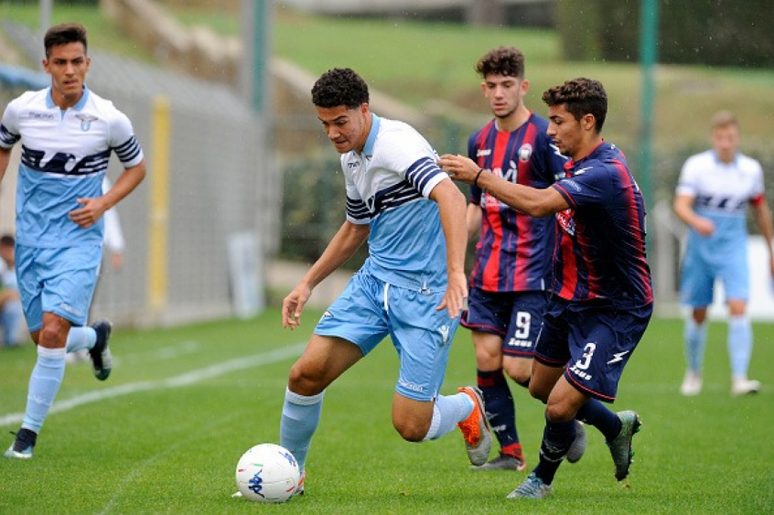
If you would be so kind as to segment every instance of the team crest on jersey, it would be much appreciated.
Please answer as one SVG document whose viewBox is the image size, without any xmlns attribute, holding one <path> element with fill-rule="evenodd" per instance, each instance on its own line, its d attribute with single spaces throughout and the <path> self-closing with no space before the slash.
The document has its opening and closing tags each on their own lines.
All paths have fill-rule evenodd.
<svg viewBox="0 0 774 515">
<path fill-rule="evenodd" d="M 519 149 L 518 154 L 520 162 L 528 162 L 531 157 L 533 152 L 533 148 L 531 144 L 525 142 Z"/>
<path fill-rule="evenodd" d="M 89 131 L 92 122 L 93 122 L 99 119 L 94 116 L 82 114 L 75 115 L 81 122 L 81 130 L 85 132 Z"/>
</svg>

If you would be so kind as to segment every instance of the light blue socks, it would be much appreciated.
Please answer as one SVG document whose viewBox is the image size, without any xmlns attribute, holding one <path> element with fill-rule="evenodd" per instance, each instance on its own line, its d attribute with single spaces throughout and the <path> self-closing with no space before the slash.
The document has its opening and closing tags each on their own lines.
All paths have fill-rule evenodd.
<svg viewBox="0 0 774 515">
<path fill-rule="evenodd" d="M 96 342 L 96 332 L 92 327 L 86 326 L 81 327 L 72 327 L 70 328 L 66 342 L 66 352 L 71 353 L 76 352 L 82 349 L 92 349 Z"/>
<path fill-rule="evenodd" d="M 285 398 L 282 413 L 280 431 L 280 444 L 291 452 L 298 463 L 300 471 L 303 472 L 312 437 L 317 429 L 321 416 L 324 392 L 311 396 L 303 396 L 286 389 Z"/>
<path fill-rule="evenodd" d="M 434 440 L 439 438 L 447 434 L 455 429 L 458 423 L 464 420 L 468 417 L 475 406 L 468 394 L 461 393 L 449 396 L 438 396 L 434 404 L 433 416 L 428 434 L 424 437 L 423 441 Z"/>
<path fill-rule="evenodd" d="M 728 336 L 727 345 L 730 359 L 732 376 L 735 378 L 747 378 L 747 375 L 753 346 L 752 329 L 750 319 L 746 315 L 730 317 L 728 321 Z"/>
<path fill-rule="evenodd" d="M 708 323 L 706 320 L 701 324 L 697 324 L 691 316 L 688 316 L 685 325 L 684 330 L 685 350 L 686 358 L 689 370 L 693 372 L 700 373 L 702 368 L 707 336 Z"/>
<path fill-rule="evenodd" d="M 53 349 L 37 346 L 37 360 L 30 377 L 26 409 L 22 424 L 22 427 L 39 433 L 61 384 L 65 370 L 65 348 Z"/>
</svg>

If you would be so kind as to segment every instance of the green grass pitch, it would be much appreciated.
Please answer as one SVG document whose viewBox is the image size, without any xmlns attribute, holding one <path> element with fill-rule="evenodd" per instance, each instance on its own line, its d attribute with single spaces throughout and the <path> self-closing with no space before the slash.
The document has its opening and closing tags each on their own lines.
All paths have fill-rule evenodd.
<svg viewBox="0 0 774 515">
<path fill-rule="evenodd" d="M 553 496 L 543 501 L 508 500 L 504 497 L 526 476 L 521 472 L 470 472 L 459 431 L 429 444 L 404 443 L 391 426 L 390 409 L 398 362 L 389 340 L 342 377 L 326 394 L 323 417 L 307 463 L 307 494 L 282 505 L 260 505 L 229 497 L 235 491 L 234 468 L 240 455 L 253 444 L 276 441 L 287 371 L 305 343 L 319 313 L 306 312 L 300 331 L 282 331 L 278 309 L 272 309 L 253 320 L 216 322 L 154 331 L 117 331 L 112 342 L 117 366 L 107 383 L 96 382 L 87 363 L 70 364 L 31 461 L 0 459 L 0 513 L 187 513 L 354 513 L 459 514 L 484 513 L 772 513 L 774 507 L 773 385 L 774 324 L 754 324 L 756 340 L 751 376 L 764 382 L 759 396 L 731 398 L 724 324 L 714 322 L 710 328 L 704 392 L 696 398 L 682 398 L 677 392 L 684 371 L 680 320 L 653 320 L 624 375 L 615 409 L 636 409 L 645 423 L 634 441 L 635 461 L 628 482 L 616 483 L 610 458 L 600 433 L 590 427 L 588 452 L 577 465 L 563 464 L 556 477 Z M 29 374 L 36 358 L 32 344 L 19 349 L 0 349 L 0 445 L 8 447 L 23 411 Z M 512 387 L 517 401 L 519 431 L 530 467 L 535 464 L 543 425 L 542 406 L 519 387 Z M 469 333 L 461 328 L 454 343 L 443 393 L 474 382 L 474 358 Z"/>
</svg>

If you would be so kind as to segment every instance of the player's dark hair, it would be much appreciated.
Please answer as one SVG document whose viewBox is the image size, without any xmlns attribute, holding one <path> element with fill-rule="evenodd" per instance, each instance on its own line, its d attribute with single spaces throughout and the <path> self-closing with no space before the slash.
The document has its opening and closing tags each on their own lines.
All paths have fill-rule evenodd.
<svg viewBox="0 0 774 515">
<path fill-rule="evenodd" d="M 44 38 L 44 42 L 45 54 L 48 59 L 51 48 L 62 45 L 79 42 L 83 44 L 85 53 L 88 51 L 87 32 L 84 26 L 78 23 L 65 23 L 48 28 Z"/>
<path fill-rule="evenodd" d="M 356 72 L 349 68 L 334 68 L 324 73 L 315 83 L 311 91 L 313 104 L 318 107 L 329 108 L 344 106 L 349 109 L 354 109 L 365 103 L 369 103 L 369 93 L 367 84 Z"/>
<path fill-rule="evenodd" d="M 586 78 L 577 78 L 567 81 L 559 86 L 555 86 L 545 91 L 542 96 L 542 100 L 550 107 L 564 104 L 566 109 L 577 121 L 587 114 L 592 114 L 595 118 L 595 128 L 597 133 L 601 132 L 606 118 L 607 108 L 607 96 L 603 85 L 598 81 Z"/>
<path fill-rule="evenodd" d="M 12 235 L 8 234 L 5 234 L 0 237 L 0 247 L 14 247 L 15 243 L 15 239 Z"/>
<path fill-rule="evenodd" d="M 518 48 L 501 46 L 490 51 L 481 58 L 476 65 L 475 70 L 483 79 L 489 74 L 496 74 L 513 77 L 523 81 L 525 74 L 525 59 L 523 54 Z"/>
</svg>

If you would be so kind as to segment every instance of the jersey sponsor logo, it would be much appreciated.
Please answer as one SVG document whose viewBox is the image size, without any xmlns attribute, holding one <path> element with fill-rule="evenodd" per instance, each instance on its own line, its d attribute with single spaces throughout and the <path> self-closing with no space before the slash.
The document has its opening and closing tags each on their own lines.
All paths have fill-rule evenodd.
<svg viewBox="0 0 774 515">
<path fill-rule="evenodd" d="M 85 114 L 79 114 L 75 116 L 82 122 L 80 126 L 82 131 L 86 132 L 91 128 L 91 123 L 98 120 L 98 117 L 93 116 Z"/>
<path fill-rule="evenodd" d="M 568 209 L 563 211 L 556 213 L 556 219 L 559 225 L 569 234 L 575 236 L 576 225 L 573 216 L 573 210 Z"/>
<path fill-rule="evenodd" d="M 507 344 L 510 347 L 531 348 L 533 344 L 531 340 L 527 340 L 514 338 L 511 338 Z"/>
<path fill-rule="evenodd" d="M 578 364 L 574 365 L 570 368 L 570 372 L 581 379 L 586 381 L 591 380 L 593 376 L 589 373 L 585 371 L 578 369 L 577 365 Z"/>
<path fill-rule="evenodd" d="M 398 382 L 399 386 L 400 386 L 408 390 L 416 392 L 424 392 L 424 386 L 413 383 L 407 382 L 399 378 Z"/>
<path fill-rule="evenodd" d="M 83 313 L 82 312 L 74 307 L 66 303 L 62 302 L 63 303 L 60 303 L 59 307 L 63 310 L 74 315 L 79 316 Z"/>
<path fill-rule="evenodd" d="M 518 157 L 521 162 L 528 162 L 531 157 L 533 153 L 533 148 L 531 144 L 525 142 L 518 151 Z"/>
<path fill-rule="evenodd" d="M 488 156 L 492 153 L 492 149 L 487 149 L 489 148 L 485 149 L 478 149 L 477 152 L 477 157 L 483 157 Z"/>
<path fill-rule="evenodd" d="M 496 169 L 499 174 L 505 179 L 511 182 L 518 183 L 518 164 L 514 161 L 510 159 L 508 168 L 504 173 L 500 168 Z"/>
<path fill-rule="evenodd" d="M 575 181 L 571 179 L 565 179 L 560 183 L 564 186 L 567 186 L 571 187 L 574 191 L 579 192 L 581 191 L 581 188 L 579 184 Z"/>
<path fill-rule="evenodd" d="M 25 114 L 19 117 L 22 119 L 38 120 L 51 121 L 55 121 L 55 114 L 48 112 L 44 112 L 30 111 Z"/>
</svg>

